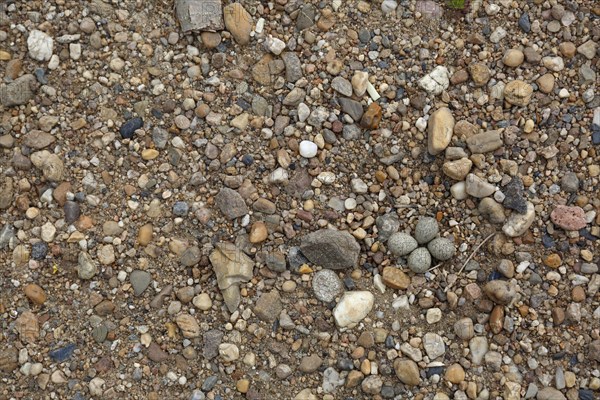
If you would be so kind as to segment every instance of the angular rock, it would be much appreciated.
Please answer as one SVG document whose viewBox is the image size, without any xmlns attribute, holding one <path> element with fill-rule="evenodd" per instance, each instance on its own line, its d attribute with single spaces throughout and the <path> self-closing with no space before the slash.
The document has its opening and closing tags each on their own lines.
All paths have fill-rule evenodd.
<svg viewBox="0 0 600 400">
<path fill-rule="evenodd" d="M 298 56 L 295 52 L 284 52 L 281 56 L 285 66 L 285 73 L 287 82 L 294 83 L 300 79 L 303 75 L 301 62 Z"/>
<path fill-rule="evenodd" d="M 229 31 L 236 42 L 240 45 L 247 45 L 250 41 L 250 35 L 253 25 L 253 21 L 252 17 L 240 3 L 231 3 L 223 8 L 224 26 Z"/>
<path fill-rule="evenodd" d="M 243 216 L 248 214 L 249 210 L 244 200 L 240 194 L 236 191 L 232 189 L 228 188 L 222 188 L 215 198 L 215 203 L 217 206 L 226 217 L 230 219 L 235 219 Z"/>
<path fill-rule="evenodd" d="M 524 106 L 528 105 L 531 100 L 533 92 L 533 87 L 529 84 L 521 80 L 515 80 L 510 82 L 505 86 L 504 91 L 504 97 L 507 102 L 513 105 L 518 106 Z"/>
<path fill-rule="evenodd" d="M 390 266 L 383 268 L 382 279 L 385 285 L 394 289 L 400 289 L 404 290 L 407 289 L 411 282 L 410 277 L 403 272 L 398 268 Z"/>
<path fill-rule="evenodd" d="M 79 278 L 87 280 L 87 279 L 91 279 L 95 276 L 98 271 L 98 267 L 92 257 L 88 253 L 84 252 L 80 252 L 78 258 L 78 265 L 77 269 Z"/>
<path fill-rule="evenodd" d="M 195 338 L 200 336 L 201 330 L 199 325 L 195 317 L 191 315 L 187 314 L 181 314 L 174 320 L 182 333 L 183 337 L 188 338 Z"/>
<path fill-rule="evenodd" d="M 469 173 L 471 169 L 473 162 L 468 158 L 464 157 L 458 160 L 445 162 L 442 167 L 442 169 L 445 175 L 452 179 L 460 181 L 464 180 Z"/>
<path fill-rule="evenodd" d="M 351 99 L 345 98 L 339 98 L 338 101 L 342 107 L 342 111 L 349 115 L 352 119 L 356 122 L 360 121 L 364 113 L 363 108 L 360 102 Z"/>
<path fill-rule="evenodd" d="M 130 281 L 133 288 L 135 296 L 140 296 L 144 292 L 151 282 L 152 279 L 150 274 L 146 271 L 138 270 L 134 270 L 130 275 Z"/>
<path fill-rule="evenodd" d="M 273 290 L 262 294 L 256 302 L 255 306 L 253 311 L 257 317 L 263 321 L 268 322 L 273 322 L 280 314 L 283 308 L 278 290 Z"/>
<path fill-rule="evenodd" d="M 522 181 L 520 177 L 516 176 L 511 179 L 511 181 L 504 187 L 503 192 L 505 196 L 503 203 L 502 203 L 504 207 L 514 210 L 519 213 L 523 214 L 527 213 L 527 201 L 524 196 L 524 186 Z"/>
<path fill-rule="evenodd" d="M 431 73 L 425 76 L 419 80 L 419 86 L 430 94 L 435 95 L 441 94 L 444 90 L 448 88 L 449 84 L 449 73 L 446 67 L 442 66 L 437 66 Z"/>
<path fill-rule="evenodd" d="M 407 359 L 401 359 L 399 358 L 394 361 L 394 368 L 396 375 L 401 382 L 408 386 L 416 386 L 420 384 L 421 380 L 418 365 L 414 361 Z"/>
<path fill-rule="evenodd" d="M 345 231 L 340 231 L 329 229 L 323 229 L 306 235 L 301 240 L 300 249 L 303 255 L 314 264 L 331 269 L 343 269 L 356 266 L 357 264 L 360 251 L 360 246 L 353 236 Z"/>
<path fill-rule="evenodd" d="M 253 269 L 254 263 L 250 258 L 233 244 L 224 242 L 226 243 L 218 243 L 209 257 L 217 278 L 217 283 L 225 299 L 225 302 L 230 312 L 234 312 L 239 305 L 239 284 L 247 282 L 253 277 Z"/>
<path fill-rule="evenodd" d="M 183 32 L 198 31 L 215 31 L 224 29 L 222 3 L 218 0 L 175 0 L 175 7 L 176 15 Z"/>
<path fill-rule="evenodd" d="M 48 61 L 52 57 L 53 51 L 54 40 L 47 34 L 41 31 L 37 30 L 32 30 L 29 34 L 27 40 L 27 45 L 30 57 L 38 61 Z"/>
<path fill-rule="evenodd" d="M 333 313 L 335 321 L 338 327 L 343 328 L 352 328 L 365 318 L 372 309 L 375 299 L 372 293 L 367 291 L 351 291 L 344 294 L 334 309 Z"/>
<path fill-rule="evenodd" d="M 37 81 L 34 75 L 26 74 L 5 85 L 0 86 L 0 102 L 3 106 L 8 107 L 23 105 L 29 102 L 35 95 L 35 91 L 37 87 Z"/>
</svg>

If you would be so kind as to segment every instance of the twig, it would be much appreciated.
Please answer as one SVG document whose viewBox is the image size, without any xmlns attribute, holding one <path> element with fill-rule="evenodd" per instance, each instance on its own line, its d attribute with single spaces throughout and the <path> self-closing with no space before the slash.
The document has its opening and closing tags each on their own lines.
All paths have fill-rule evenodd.
<svg viewBox="0 0 600 400">
<path fill-rule="evenodd" d="M 438 268 L 443 264 L 441 263 L 438 264 L 429 269 L 427 272 L 430 272 Z"/>
<path fill-rule="evenodd" d="M 489 239 L 493 237 L 496 233 L 494 232 L 487 237 L 475 248 L 471 254 L 464 263 L 456 275 L 460 275 L 463 271 L 467 264 L 475 254 Z"/>
</svg>

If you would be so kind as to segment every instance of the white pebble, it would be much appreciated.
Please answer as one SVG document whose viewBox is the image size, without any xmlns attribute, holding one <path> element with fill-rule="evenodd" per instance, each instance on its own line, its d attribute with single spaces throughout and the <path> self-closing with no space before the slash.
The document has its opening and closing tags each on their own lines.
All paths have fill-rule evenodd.
<svg viewBox="0 0 600 400">
<path fill-rule="evenodd" d="M 314 142 L 306 140 L 305 140 L 300 143 L 299 148 L 300 155 L 305 158 L 312 158 L 316 156 L 317 155 L 318 147 Z"/>
</svg>

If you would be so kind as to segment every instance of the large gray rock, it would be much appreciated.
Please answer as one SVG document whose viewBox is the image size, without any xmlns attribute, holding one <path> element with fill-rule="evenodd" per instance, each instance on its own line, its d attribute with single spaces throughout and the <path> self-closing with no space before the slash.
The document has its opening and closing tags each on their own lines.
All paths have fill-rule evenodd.
<svg viewBox="0 0 600 400">
<path fill-rule="evenodd" d="M 223 13 L 221 1 L 215 0 L 175 0 L 175 6 L 176 14 L 183 32 L 196 31 L 203 31 L 201 30 L 211 31 L 222 30 L 224 26 L 223 17 Z"/>
<path fill-rule="evenodd" d="M 301 240 L 300 249 L 303 255 L 310 261 L 325 268 L 334 269 L 342 269 L 356 266 L 358 261 L 360 246 L 351 234 L 347 232 L 328 229 L 323 229 L 304 236 Z"/>
</svg>

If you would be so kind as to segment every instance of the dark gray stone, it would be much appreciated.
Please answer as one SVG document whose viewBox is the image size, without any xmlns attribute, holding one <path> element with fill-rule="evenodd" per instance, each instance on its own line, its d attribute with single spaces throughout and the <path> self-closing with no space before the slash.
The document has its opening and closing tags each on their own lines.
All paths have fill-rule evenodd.
<svg viewBox="0 0 600 400">
<path fill-rule="evenodd" d="M 347 232 L 328 229 L 323 229 L 304 236 L 301 240 L 300 249 L 303 255 L 314 264 L 327 268 L 334 269 L 342 269 L 357 266 L 360 250 L 360 246 L 353 236 Z"/>
</svg>

